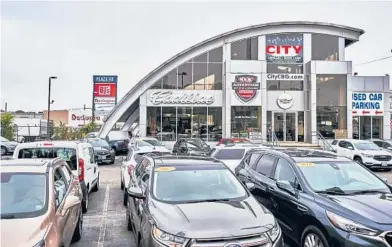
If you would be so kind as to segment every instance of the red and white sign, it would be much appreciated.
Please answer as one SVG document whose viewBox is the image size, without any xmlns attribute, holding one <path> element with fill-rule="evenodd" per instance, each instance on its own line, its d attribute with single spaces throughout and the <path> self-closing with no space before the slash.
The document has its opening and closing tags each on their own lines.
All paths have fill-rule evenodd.
<svg viewBox="0 0 392 247">
<path fill-rule="evenodd" d="M 92 113 L 91 109 L 85 109 L 87 110 L 82 109 L 78 110 L 69 110 L 68 113 L 68 126 L 71 127 L 79 127 L 87 124 L 91 122 L 92 120 Z M 95 121 L 94 122 L 99 125 L 103 124 L 103 120 L 104 116 L 100 115 L 96 115 L 95 117 Z"/>
<path fill-rule="evenodd" d="M 112 83 L 95 83 L 94 86 L 94 97 L 115 97 L 116 95 L 116 84 Z"/>
<path fill-rule="evenodd" d="M 299 45 L 267 45 L 266 48 L 266 53 L 271 55 L 278 56 L 295 56 L 299 55 L 302 50 L 303 47 Z"/>
</svg>

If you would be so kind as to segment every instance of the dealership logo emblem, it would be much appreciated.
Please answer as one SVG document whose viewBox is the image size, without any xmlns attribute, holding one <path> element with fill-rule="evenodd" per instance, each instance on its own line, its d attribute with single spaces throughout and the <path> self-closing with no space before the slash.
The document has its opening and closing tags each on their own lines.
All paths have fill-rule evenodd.
<svg viewBox="0 0 392 247">
<path fill-rule="evenodd" d="M 235 82 L 232 83 L 232 88 L 235 92 L 239 99 L 243 101 L 244 102 L 248 102 L 252 100 L 256 97 L 258 89 L 259 91 L 260 89 L 260 83 L 257 82 L 257 76 L 249 75 L 238 75 L 236 76 L 235 77 Z"/>
<path fill-rule="evenodd" d="M 229 243 L 225 245 L 223 246 L 225 247 L 242 247 L 242 245 L 238 243 Z"/>
<path fill-rule="evenodd" d="M 277 99 L 277 104 L 281 109 L 285 110 L 291 108 L 293 104 L 293 99 L 291 95 L 285 93 L 280 95 L 279 95 Z"/>
</svg>

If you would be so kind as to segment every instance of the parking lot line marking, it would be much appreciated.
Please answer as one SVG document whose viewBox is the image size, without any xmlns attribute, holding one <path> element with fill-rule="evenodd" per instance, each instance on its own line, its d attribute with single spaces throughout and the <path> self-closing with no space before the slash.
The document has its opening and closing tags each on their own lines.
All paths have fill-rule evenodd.
<svg viewBox="0 0 392 247">
<path fill-rule="evenodd" d="M 98 247 L 102 247 L 104 246 L 104 242 L 107 225 L 106 223 L 107 219 L 108 206 L 109 202 L 110 189 L 110 185 L 109 183 L 106 187 L 104 202 L 104 204 L 102 214 L 102 218 L 100 228 L 99 237 L 97 245 Z"/>
</svg>

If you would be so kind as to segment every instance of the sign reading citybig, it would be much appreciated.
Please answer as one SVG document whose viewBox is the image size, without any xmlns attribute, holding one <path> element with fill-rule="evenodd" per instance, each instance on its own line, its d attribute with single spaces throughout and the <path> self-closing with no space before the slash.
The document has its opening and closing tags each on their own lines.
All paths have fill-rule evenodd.
<svg viewBox="0 0 392 247">
<path fill-rule="evenodd" d="M 267 62 L 274 63 L 303 63 L 303 34 L 274 34 L 272 35 L 266 35 L 266 58 Z"/>
</svg>

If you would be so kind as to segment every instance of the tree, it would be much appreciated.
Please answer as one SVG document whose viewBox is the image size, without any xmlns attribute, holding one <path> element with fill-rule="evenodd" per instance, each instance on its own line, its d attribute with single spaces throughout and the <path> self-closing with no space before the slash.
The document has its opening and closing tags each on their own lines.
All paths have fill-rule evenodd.
<svg viewBox="0 0 392 247">
<path fill-rule="evenodd" d="M 80 128 L 80 132 L 82 136 L 83 137 L 88 134 L 88 133 L 93 132 L 95 131 L 97 126 L 96 126 L 95 122 L 92 122 L 92 121 Z"/>
<path fill-rule="evenodd" d="M 14 139 L 13 130 L 13 115 L 10 113 L 6 112 L 1 114 L 1 135 L 6 138 L 10 140 L 12 140 Z"/>
</svg>

